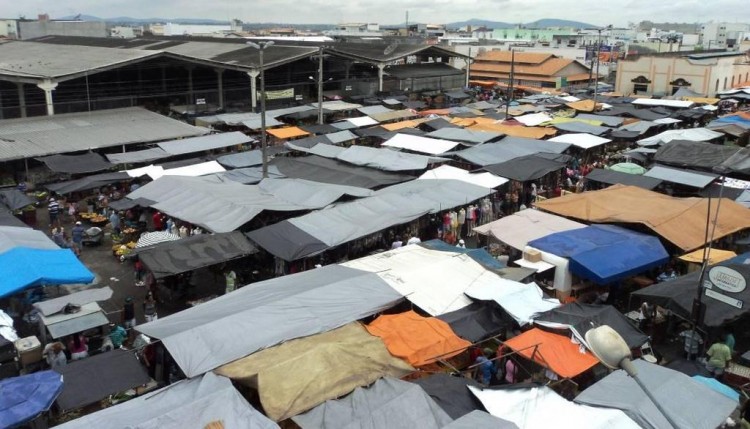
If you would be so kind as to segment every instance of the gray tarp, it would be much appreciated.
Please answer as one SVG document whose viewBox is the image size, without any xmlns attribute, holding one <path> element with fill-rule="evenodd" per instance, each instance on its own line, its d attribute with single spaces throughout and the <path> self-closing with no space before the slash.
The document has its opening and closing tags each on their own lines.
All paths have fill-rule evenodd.
<svg viewBox="0 0 750 429">
<path fill-rule="evenodd" d="M 125 172 L 115 172 L 113 173 L 105 173 L 96 175 L 88 176 L 82 178 L 69 181 L 48 184 L 44 185 L 47 189 L 62 195 L 84 190 L 93 189 L 119 182 L 134 180 Z"/>
<path fill-rule="evenodd" d="M 86 173 L 90 173 L 105 170 L 114 166 L 105 160 L 101 155 L 91 152 L 80 155 L 52 155 L 35 159 L 46 164 L 49 169 L 55 172 L 75 174 Z"/>
<path fill-rule="evenodd" d="M 156 279 L 182 273 L 228 261 L 255 253 L 257 249 L 248 241 L 242 233 L 235 231 L 230 233 L 214 234 L 202 234 L 174 241 L 165 242 L 138 251 L 138 257 L 142 262 L 154 275 Z"/>
<path fill-rule="evenodd" d="M 413 176 L 389 172 L 380 171 L 366 167 L 354 166 L 345 162 L 316 156 L 309 156 L 296 158 L 275 158 L 269 166 L 274 166 L 285 176 L 318 182 L 354 186 L 370 189 L 403 182 L 414 179 Z"/>
<path fill-rule="evenodd" d="M 292 418 L 302 429 L 322 429 L 326 428 L 335 429 L 382 428 L 395 429 L 439 429 L 453 421 L 418 385 L 390 378 L 383 378 L 367 388 L 358 388 L 348 395 L 340 399 L 328 401 L 308 412 Z"/>
<path fill-rule="evenodd" d="M 43 232 L 26 227 L 4 226 L 0 226 L 0 254 L 13 248 L 18 247 L 24 247 L 38 249 L 59 249 L 59 246 L 56 244 Z"/>
<path fill-rule="evenodd" d="M 584 122 L 576 121 L 571 121 L 569 122 L 557 123 L 552 126 L 557 129 L 563 131 L 575 133 L 586 133 L 599 136 L 608 132 L 612 130 L 611 128 L 599 126 L 592 125 Z"/>
<path fill-rule="evenodd" d="M 693 168 L 710 169 L 725 162 L 729 158 L 740 150 L 741 148 L 710 143 L 682 140 L 674 140 L 661 146 L 654 156 L 655 161 L 661 163 L 680 167 Z"/>
<path fill-rule="evenodd" d="M 704 188 L 718 178 L 718 175 L 709 173 L 698 172 L 655 165 L 642 176 L 649 177 L 673 183 L 694 187 L 700 189 Z"/>
<path fill-rule="evenodd" d="M 24 223 L 16 217 L 11 213 L 7 211 L 0 209 L 0 226 L 8 226 L 24 228 L 29 228 L 29 226 Z"/>
<path fill-rule="evenodd" d="M 623 122 L 625 118 L 618 117 L 606 116 L 593 114 L 579 113 L 576 117 L 577 119 L 598 121 L 603 123 L 603 124 L 611 127 L 615 127 L 620 126 Z"/>
<path fill-rule="evenodd" d="M 480 387 L 479 383 L 473 379 L 460 376 L 456 376 L 439 372 L 409 381 L 418 385 L 452 418 L 456 419 L 477 410 L 485 411 L 481 403 L 469 390 L 467 386 Z"/>
<path fill-rule="evenodd" d="M 128 210 L 134 207 L 149 207 L 156 202 L 145 198 L 138 198 L 134 200 L 127 198 L 122 198 L 122 199 L 109 202 L 109 208 L 119 211 L 123 211 Z"/>
<path fill-rule="evenodd" d="M 631 185 L 650 190 L 654 189 L 662 183 L 660 179 L 633 174 L 619 172 L 614 170 L 602 169 L 597 168 L 592 170 L 586 177 L 587 180 L 613 185 L 618 184 Z"/>
<path fill-rule="evenodd" d="M 234 132 L 221 133 L 170 141 L 166 142 L 158 143 L 159 147 L 171 155 L 180 155 L 184 154 L 204 151 L 238 145 L 255 141 L 238 130 Z"/>
<path fill-rule="evenodd" d="M 505 162 L 519 157 L 542 152 L 547 153 L 562 153 L 571 145 L 567 144 L 515 137 L 507 137 L 497 143 L 484 144 L 454 153 L 457 156 L 479 166 L 484 166 Z"/>
<path fill-rule="evenodd" d="M 210 373 L 201 377 L 182 381 L 128 401 L 75 419 L 56 427 L 63 429 L 87 429 L 98 428 L 121 429 L 165 429 L 208 428 L 210 423 L 221 422 L 223 428 L 264 429 L 278 429 L 278 425 L 253 408 L 233 386 L 230 380 Z"/>
<path fill-rule="evenodd" d="M 372 106 L 367 106 L 358 108 L 357 110 L 361 113 L 368 116 L 374 114 L 391 112 L 394 111 L 384 106 L 379 105 L 376 105 Z"/>
<path fill-rule="evenodd" d="M 116 164 L 145 163 L 173 156 L 159 147 L 154 148 L 151 148 L 137 151 L 121 153 L 107 154 L 105 155 L 110 162 Z"/>
<path fill-rule="evenodd" d="M 226 232 L 233 231 L 251 220 L 264 210 L 277 211 L 292 211 L 318 209 L 328 205 L 345 195 L 359 196 L 368 195 L 369 190 L 348 186 L 334 185 L 295 179 L 269 179 L 256 186 L 231 182 L 225 183 L 218 183 L 200 178 L 173 176 L 164 176 L 128 194 L 128 199 L 145 198 L 156 201 L 153 207 L 173 217 L 184 220 L 214 232 Z"/>
<path fill-rule="evenodd" d="M 161 339 L 176 362 L 188 377 L 194 377 L 257 351 L 289 340 L 327 331 L 387 309 L 403 298 L 376 274 L 337 265 L 329 265 L 322 268 L 252 284 L 203 304 L 137 327 L 137 330 L 151 337 Z"/>
<path fill-rule="evenodd" d="M 735 173 L 746 174 L 744 175 L 750 174 L 750 148 L 745 147 L 740 149 L 739 151 L 730 157 L 724 162 L 719 166 L 720 169 Z"/>
<path fill-rule="evenodd" d="M 0 205 L 6 205 L 9 210 L 17 210 L 27 206 L 35 203 L 35 201 L 30 198 L 24 193 L 17 189 L 6 189 L 0 191 Z"/>
<path fill-rule="evenodd" d="M 110 287 L 106 286 L 101 288 L 83 290 L 78 292 L 52 299 L 35 303 L 32 305 L 45 316 L 49 316 L 62 311 L 68 304 L 81 305 L 99 301 L 105 301 L 111 298 L 113 292 Z"/>
<path fill-rule="evenodd" d="M 545 156 L 550 154 L 541 153 L 537 154 L 523 156 L 501 163 L 484 166 L 485 170 L 498 176 L 523 182 L 538 179 L 548 174 L 565 168 L 568 157 L 567 155 Z"/>
<path fill-rule="evenodd" d="M 442 429 L 475 429 L 482 428 L 505 429 L 519 429 L 516 424 L 491 415 L 483 411 L 475 410 L 455 420 L 451 423 L 443 427 Z"/>
<path fill-rule="evenodd" d="M 427 156 L 396 151 L 386 148 L 375 148 L 363 146 L 352 146 L 337 154 L 336 158 L 349 163 L 388 171 L 424 170 L 432 163 L 439 163 L 449 161 L 445 158 Z"/>
<path fill-rule="evenodd" d="M 730 416 L 737 406 L 736 402 L 687 376 L 679 372 L 638 359 L 633 362 L 643 383 L 647 386 L 661 406 L 677 424 L 679 428 L 702 429 L 713 429 L 720 426 Z M 620 409 L 644 428 L 659 429 L 672 427 L 633 379 L 622 370 L 617 370 L 588 388 L 575 398 L 575 402 L 593 406 Z"/>
<path fill-rule="evenodd" d="M 316 143 L 310 147 L 296 144 L 296 141 L 285 142 L 285 147 L 289 148 L 289 149 L 298 151 L 327 158 L 336 158 L 339 154 L 345 150 L 345 148 L 325 143 Z M 313 138 L 318 138 L 323 136 L 317 136 Z"/>
<path fill-rule="evenodd" d="M 205 180 L 217 183 L 222 183 L 235 182 L 243 184 L 256 184 L 263 180 L 263 176 L 262 167 L 259 166 L 255 167 L 241 168 L 213 174 L 212 175 L 202 176 Z M 286 176 L 280 173 L 275 166 L 268 166 L 268 178 L 285 178 Z"/>
<path fill-rule="evenodd" d="M 481 131 L 477 131 L 461 128 L 447 127 L 443 127 L 427 134 L 426 137 L 457 141 L 472 144 L 477 144 L 486 143 L 498 139 L 504 135 L 502 133 Z"/>
<path fill-rule="evenodd" d="M 262 154 L 260 150 L 252 150 L 245 152 L 241 152 L 222 156 L 216 159 L 219 163 L 226 167 L 235 168 L 255 166 L 262 164 Z"/>
</svg>

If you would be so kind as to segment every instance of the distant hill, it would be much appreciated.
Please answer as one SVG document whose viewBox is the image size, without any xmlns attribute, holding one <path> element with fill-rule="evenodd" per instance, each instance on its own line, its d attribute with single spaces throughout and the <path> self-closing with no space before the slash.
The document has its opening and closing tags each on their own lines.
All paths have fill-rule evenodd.
<svg viewBox="0 0 750 429">
<path fill-rule="evenodd" d="M 486 27 L 492 29 L 497 29 L 514 28 L 519 25 L 528 28 L 566 27 L 570 27 L 579 29 L 586 28 L 596 28 L 596 26 L 591 24 L 575 21 L 556 19 L 542 19 L 528 23 L 511 23 L 478 19 L 468 19 L 470 20 L 449 23 L 445 25 L 450 28 L 457 28 L 469 26 L 476 27 Z"/>
<path fill-rule="evenodd" d="M 229 24 L 229 21 L 225 20 L 202 19 L 184 18 L 176 18 L 172 19 L 164 18 L 143 18 L 121 17 L 104 18 L 88 15 L 82 15 L 78 16 L 72 15 L 58 18 L 54 19 L 63 20 L 68 20 L 79 19 L 83 21 L 104 21 L 112 23 L 135 24 L 142 24 L 164 22 L 169 22 L 181 24 L 204 24 L 225 25 Z"/>
<path fill-rule="evenodd" d="M 559 27 L 569 27 L 581 29 L 584 28 L 597 28 L 597 26 L 592 24 L 575 21 L 556 19 L 541 19 L 530 23 L 524 24 L 527 28 L 536 28 Z"/>
</svg>

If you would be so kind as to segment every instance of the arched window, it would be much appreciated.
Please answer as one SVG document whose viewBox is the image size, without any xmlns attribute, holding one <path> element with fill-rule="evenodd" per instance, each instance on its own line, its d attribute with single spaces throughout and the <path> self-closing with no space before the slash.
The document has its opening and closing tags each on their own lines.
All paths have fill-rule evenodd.
<svg viewBox="0 0 750 429">
<path fill-rule="evenodd" d="M 717 79 L 715 85 L 715 92 L 718 92 L 719 88 L 719 83 L 720 83 L 719 79 Z"/>
<path fill-rule="evenodd" d="M 733 77 L 732 75 L 731 83 L 731 87 L 734 87 L 735 79 L 734 75 Z"/>
<path fill-rule="evenodd" d="M 723 89 L 726 89 L 727 87 L 727 76 L 726 78 L 725 76 L 724 81 Z"/>
</svg>

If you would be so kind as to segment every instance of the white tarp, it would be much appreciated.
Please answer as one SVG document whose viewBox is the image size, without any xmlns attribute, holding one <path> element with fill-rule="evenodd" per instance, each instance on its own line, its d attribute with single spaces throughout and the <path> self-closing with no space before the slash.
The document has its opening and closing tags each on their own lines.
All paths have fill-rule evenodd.
<svg viewBox="0 0 750 429">
<path fill-rule="evenodd" d="M 159 147 L 158 147 L 135 151 L 122 153 L 104 154 L 112 164 L 125 164 L 149 162 L 173 156 L 168 153 Z"/>
<path fill-rule="evenodd" d="M 542 124 L 553 120 L 553 118 L 545 113 L 534 113 L 515 117 L 514 119 L 519 122 L 520 122 L 526 126 L 537 126 Z"/>
<path fill-rule="evenodd" d="M 366 127 L 379 124 L 378 122 L 370 117 L 365 116 L 363 117 L 349 118 L 330 124 L 333 126 L 345 130 L 357 128 Z"/>
<path fill-rule="evenodd" d="M 425 172 L 418 180 L 439 179 L 452 179 L 461 181 L 488 188 L 495 188 L 508 182 L 508 179 L 498 176 L 488 172 L 478 173 L 470 173 L 469 171 L 448 165 L 444 165 Z"/>
<path fill-rule="evenodd" d="M 50 316 L 60 312 L 69 304 L 80 306 L 94 302 L 109 300 L 114 292 L 110 287 L 106 286 L 101 288 L 88 289 L 48 300 L 35 303 L 32 305 L 44 316 Z"/>
<path fill-rule="evenodd" d="M 590 149 L 610 142 L 613 140 L 585 133 L 571 133 L 569 134 L 564 134 L 548 139 L 551 141 L 561 143 L 567 143 L 583 149 Z"/>
<path fill-rule="evenodd" d="M 445 162 L 449 159 L 401 152 L 387 148 L 377 148 L 354 145 L 338 153 L 335 157 L 340 160 L 356 165 L 369 167 L 387 171 L 398 171 L 423 170 L 433 163 Z"/>
<path fill-rule="evenodd" d="M 220 133 L 163 142 L 156 144 L 164 151 L 171 155 L 179 155 L 227 147 L 252 142 L 253 139 L 238 131 L 233 132 Z"/>
<path fill-rule="evenodd" d="M 59 246 L 52 241 L 46 234 L 40 231 L 25 227 L 4 226 L 0 226 L 0 254 L 17 247 L 24 247 L 38 249 L 59 249 Z"/>
<path fill-rule="evenodd" d="M 494 300 L 522 326 L 531 322 L 535 314 L 556 308 L 561 304 L 557 299 L 546 298 L 539 286 L 534 283 L 525 284 L 501 278 L 490 282 L 477 283 L 470 286 L 465 292 L 470 297 L 480 300 Z"/>
<path fill-rule="evenodd" d="M 558 232 L 584 228 L 586 225 L 556 215 L 533 209 L 526 209 L 481 226 L 474 228 L 475 232 L 484 235 L 488 234 L 518 250 L 522 251 L 530 241 Z"/>
<path fill-rule="evenodd" d="M 216 161 L 209 161 L 201 163 L 186 166 L 170 169 L 163 169 L 161 166 L 151 170 L 148 174 L 153 180 L 158 179 L 163 176 L 174 176 L 195 177 L 227 171 Z"/>
<path fill-rule="evenodd" d="M 364 115 L 369 116 L 373 114 L 379 114 L 393 112 L 393 110 L 381 105 L 375 105 L 371 106 L 365 106 L 356 109 Z"/>
<path fill-rule="evenodd" d="M 150 337 L 160 339 L 188 378 L 199 375 L 262 349 L 293 339 L 328 331 L 387 309 L 403 297 L 375 274 L 338 265 L 330 265 L 324 267 L 248 285 L 210 301 L 143 325 L 137 326 L 137 330 Z"/>
<path fill-rule="evenodd" d="M 635 105 L 648 106 L 661 106 L 675 108 L 688 108 L 695 104 L 694 102 L 690 101 L 677 100 L 661 99 L 651 99 L 644 98 L 640 99 L 634 99 L 631 103 Z"/>
<path fill-rule="evenodd" d="M 361 104 L 349 103 L 344 101 L 338 100 L 332 101 L 325 101 L 322 103 L 322 107 L 324 110 L 335 111 L 341 111 L 354 110 L 363 107 Z M 317 109 L 318 107 L 318 103 L 311 103 L 310 106 Z"/>
<path fill-rule="evenodd" d="M 594 429 L 640 429 L 640 426 L 619 410 L 600 408 L 576 404 L 565 399 L 548 387 L 518 388 L 491 390 L 493 389 L 481 389 L 469 386 L 470 391 L 477 397 L 490 414 L 515 423 L 521 429 L 577 428 Z"/>
<path fill-rule="evenodd" d="M 279 429 L 278 425 L 253 408 L 233 386 L 229 379 L 209 373 L 202 377 L 181 381 L 150 393 L 132 399 L 123 403 L 72 420 L 57 427 L 63 429 L 90 429 L 97 428 L 120 429 L 166 429 L 209 428 L 210 424 L 220 422 L 222 428 L 263 429 Z"/>
<path fill-rule="evenodd" d="M 654 136 L 639 140 L 637 143 L 641 146 L 653 146 L 671 142 L 673 140 L 680 140 L 699 141 L 704 142 L 725 136 L 724 134 L 719 132 L 713 131 L 706 128 L 689 128 L 687 129 L 668 130 Z"/>
<path fill-rule="evenodd" d="M 382 144 L 382 146 L 394 147 L 433 155 L 441 154 L 449 151 L 459 145 L 459 143 L 454 141 L 443 140 L 424 137 L 405 134 L 397 134 Z"/>
<path fill-rule="evenodd" d="M 682 122 L 682 120 L 673 118 L 661 118 L 653 121 L 653 123 L 657 124 L 664 125 L 674 124 Z"/>
<path fill-rule="evenodd" d="M 501 278 L 485 268 L 466 254 L 438 251 L 415 245 L 408 245 L 397 249 L 361 258 L 347 262 L 341 265 L 375 273 L 410 301 L 432 316 L 436 316 L 463 308 L 473 302 L 463 292 L 470 286 L 483 283 L 490 287 Z"/>
</svg>

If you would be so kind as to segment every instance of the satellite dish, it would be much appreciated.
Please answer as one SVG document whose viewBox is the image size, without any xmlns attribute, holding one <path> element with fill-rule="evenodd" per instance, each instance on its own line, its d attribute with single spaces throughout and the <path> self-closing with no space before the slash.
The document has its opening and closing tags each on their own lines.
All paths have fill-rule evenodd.
<svg viewBox="0 0 750 429">
<path fill-rule="evenodd" d="M 389 55 L 394 52 L 398 45 L 398 43 L 399 42 L 395 41 L 394 42 L 384 49 L 383 55 Z"/>
</svg>

